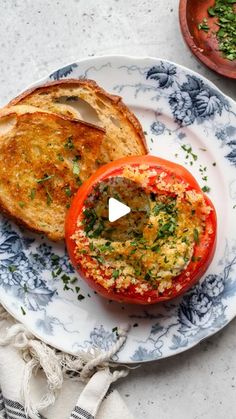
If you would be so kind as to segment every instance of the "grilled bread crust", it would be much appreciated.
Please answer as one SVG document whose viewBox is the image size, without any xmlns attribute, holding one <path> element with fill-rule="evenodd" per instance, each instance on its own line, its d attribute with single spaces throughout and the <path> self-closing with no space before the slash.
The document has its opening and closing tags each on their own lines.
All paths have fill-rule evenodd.
<svg viewBox="0 0 236 419">
<path fill-rule="evenodd" d="M 135 116 L 122 101 L 121 97 L 109 94 L 99 86 L 93 80 L 65 79 L 48 83 L 42 86 L 36 86 L 26 91 L 11 101 L 8 106 L 23 104 L 32 105 L 42 109 L 70 117 L 92 121 L 105 129 L 106 133 L 101 145 L 99 160 L 101 164 L 118 159 L 125 156 L 134 155 L 143 155 L 148 153 L 144 134 L 141 126 L 138 120 Z"/>
<path fill-rule="evenodd" d="M 104 136 L 104 130 L 93 125 L 39 109 L 35 107 L 26 105 L 18 105 L 11 107 L 5 108 L 0 111 L 0 209 L 18 223 L 22 224 L 32 230 L 44 233 L 51 239 L 56 241 L 64 238 L 64 225 L 66 213 L 73 196 L 78 189 L 81 182 L 87 179 L 96 169 L 101 146 Z"/>
</svg>

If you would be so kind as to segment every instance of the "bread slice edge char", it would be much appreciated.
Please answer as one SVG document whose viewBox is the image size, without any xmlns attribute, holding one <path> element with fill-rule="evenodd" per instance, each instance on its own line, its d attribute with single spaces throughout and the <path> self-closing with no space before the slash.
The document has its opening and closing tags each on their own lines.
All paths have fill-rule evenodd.
<svg viewBox="0 0 236 419">
<path fill-rule="evenodd" d="M 56 241 L 64 238 L 64 224 L 67 208 L 79 187 L 79 183 L 87 179 L 96 169 L 96 161 L 99 155 L 100 146 L 104 135 L 104 130 L 83 122 L 28 106 L 19 105 L 0 110 L 0 210 L 17 223 L 25 226 L 34 231 L 46 234 L 49 238 Z"/>
</svg>

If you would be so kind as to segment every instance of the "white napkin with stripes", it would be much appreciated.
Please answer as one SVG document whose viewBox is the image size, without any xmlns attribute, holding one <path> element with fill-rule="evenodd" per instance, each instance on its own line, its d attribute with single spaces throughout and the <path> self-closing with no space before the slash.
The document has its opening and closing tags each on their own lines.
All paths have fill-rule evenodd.
<svg viewBox="0 0 236 419">
<path fill-rule="evenodd" d="M 85 363 L 83 370 L 72 375 L 67 373 L 71 367 L 75 372 L 78 365 L 78 361 L 47 346 L 33 337 L 23 325 L 17 324 L 0 305 L 0 419 L 34 419 L 38 418 L 47 419 L 134 419 L 117 391 L 108 392 L 111 383 L 123 376 L 127 375 L 127 370 L 110 372 L 109 363 L 106 359 L 106 354 L 101 354 Z M 78 380 L 89 373 L 91 377 L 87 383 Z M 124 343 L 125 338 L 121 338 L 120 345 Z M 63 366 L 68 365 L 67 371 L 63 370 Z M 95 373 L 90 373 L 94 367 Z"/>
</svg>

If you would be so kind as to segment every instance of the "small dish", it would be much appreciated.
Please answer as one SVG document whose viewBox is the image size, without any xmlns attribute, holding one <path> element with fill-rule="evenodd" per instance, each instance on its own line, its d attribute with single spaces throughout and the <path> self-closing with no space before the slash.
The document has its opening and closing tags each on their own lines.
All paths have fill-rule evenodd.
<svg viewBox="0 0 236 419">
<path fill-rule="evenodd" d="M 203 30 L 199 30 L 198 26 L 208 15 L 207 9 L 215 4 L 214 0 L 180 0 L 179 7 L 179 17 L 182 34 L 186 43 L 197 58 L 209 68 L 222 75 L 232 79 L 236 79 L 236 60 L 231 61 L 223 57 L 222 53 L 218 48 L 218 41 L 215 35 L 212 35 L 211 31 L 206 32 Z M 216 32 L 218 30 L 218 26 L 210 19 L 208 22 L 209 28 Z"/>
</svg>

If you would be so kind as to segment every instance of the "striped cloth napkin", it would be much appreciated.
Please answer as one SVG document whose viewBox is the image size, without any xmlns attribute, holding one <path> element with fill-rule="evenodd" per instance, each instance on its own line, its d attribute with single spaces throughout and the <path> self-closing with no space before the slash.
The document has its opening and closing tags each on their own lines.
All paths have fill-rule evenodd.
<svg viewBox="0 0 236 419">
<path fill-rule="evenodd" d="M 118 341 L 108 353 L 100 353 L 93 351 L 82 353 L 75 357 L 57 351 L 38 340 L 28 331 L 24 325 L 15 322 L 13 318 L 0 305 L 0 419 L 92 419 L 134 419 L 117 391 L 109 391 L 110 385 L 119 378 L 125 377 L 128 373 L 128 369 L 117 369 L 109 359 L 119 350 L 126 340 L 126 332 L 120 330 Z"/>
</svg>

